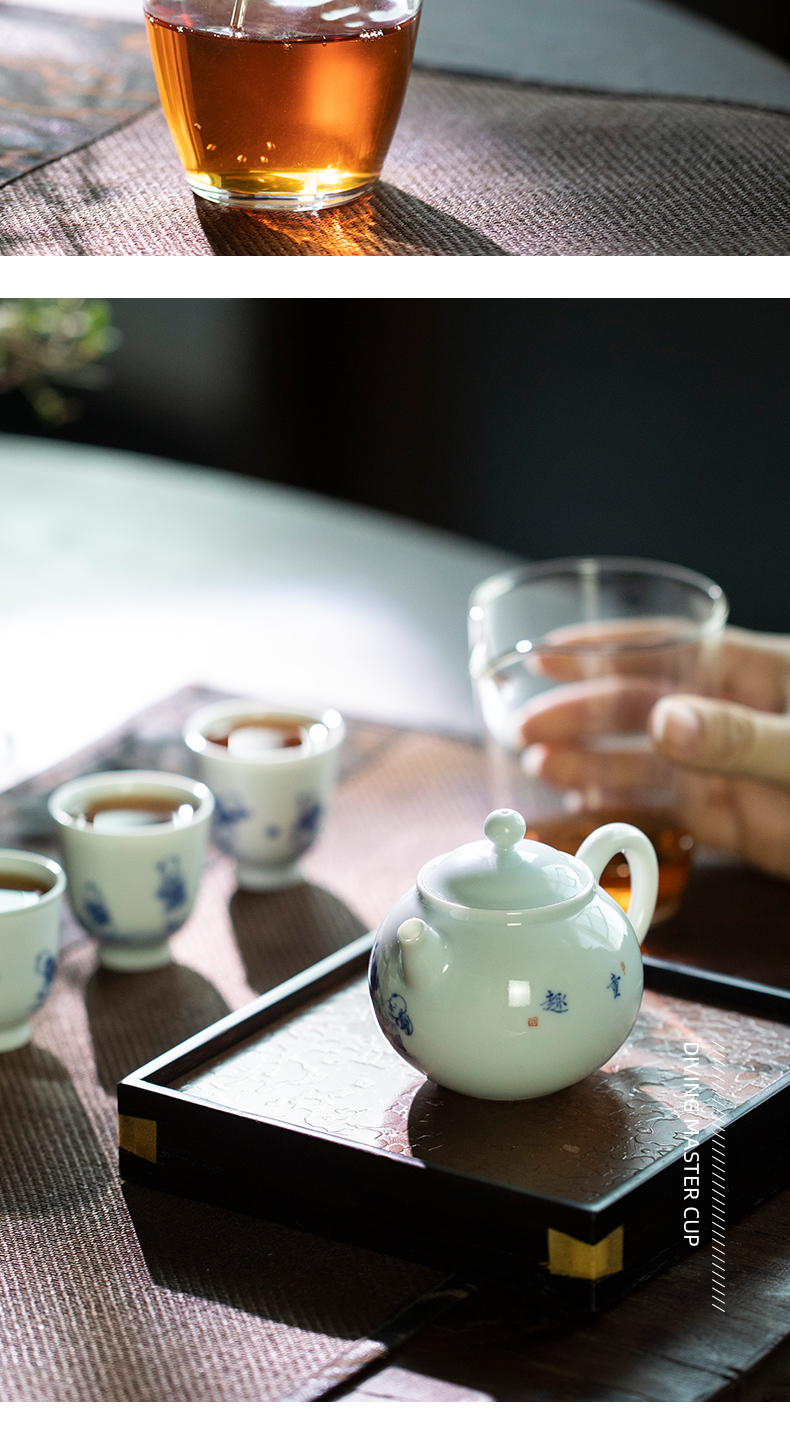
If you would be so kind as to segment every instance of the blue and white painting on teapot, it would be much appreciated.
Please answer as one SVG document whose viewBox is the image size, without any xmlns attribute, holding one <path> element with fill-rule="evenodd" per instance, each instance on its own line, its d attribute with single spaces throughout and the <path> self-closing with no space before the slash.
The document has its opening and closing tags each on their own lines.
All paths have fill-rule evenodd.
<svg viewBox="0 0 790 1445">
<path fill-rule="evenodd" d="M 474 1097 L 509 1100 L 539 1097 L 570 1086 L 606 1063 L 626 1041 L 638 1014 L 643 990 L 641 944 L 653 917 L 658 885 L 658 863 L 651 842 L 639 829 L 623 823 L 607 824 L 589 835 L 574 857 L 524 837 L 526 823 L 519 813 L 503 809 L 491 813 L 485 822 L 485 838 L 429 861 L 420 871 L 416 884 L 390 911 L 376 935 L 368 976 L 376 1020 L 395 1050 L 434 1082 Z M 598 883 L 605 866 L 619 852 L 625 853 L 631 875 L 631 897 L 627 914 Z"/>
</svg>

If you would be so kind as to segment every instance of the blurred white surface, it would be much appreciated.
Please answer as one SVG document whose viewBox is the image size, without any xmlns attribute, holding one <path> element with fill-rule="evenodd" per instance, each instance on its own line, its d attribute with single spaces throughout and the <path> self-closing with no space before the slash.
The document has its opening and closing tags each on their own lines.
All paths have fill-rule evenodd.
<svg viewBox="0 0 790 1445">
<path fill-rule="evenodd" d="M 551 84 L 627 92 L 693 96 L 790 109 L 790 65 L 763 49 L 666 0 L 425 0 L 416 53 L 417 63 L 499 75 Z M 142 0 L 14 0 L 14 4 L 142 23 Z"/>
<path fill-rule="evenodd" d="M 497 550 L 355 506 L 224 473 L 111 450 L 4 436 L 0 438 L 0 787 L 29 775 L 90 741 L 136 710 L 189 682 L 204 682 L 232 693 L 249 693 L 310 707 L 332 704 L 344 712 L 385 721 L 469 731 L 475 724 L 466 667 L 466 603 L 473 585 L 514 560 Z"/>
</svg>

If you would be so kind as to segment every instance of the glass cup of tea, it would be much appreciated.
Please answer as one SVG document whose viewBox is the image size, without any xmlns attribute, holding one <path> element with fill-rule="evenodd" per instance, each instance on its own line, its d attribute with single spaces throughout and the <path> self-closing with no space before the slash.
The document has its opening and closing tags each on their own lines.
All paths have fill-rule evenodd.
<svg viewBox="0 0 790 1445">
<path fill-rule="evenodd" d="M 372 189 L 381 171 L 401 110 L 411 67 L 422 0 L 251 0 L 144 0 L 146 22 L 160 97 L 175 146 L 193 191 L 206 199 L 247 210 L 315 211 L 358 199 Z"/>
<path fill-rule="evenodd" d="M 659 860 L 659 889 L 654 924 L 674 914 L 687 882 L 695 838 L 683 817 L 681 772 L 652 749 L 647 729 L 648 714 L 659 697 L 676 692 L 709 693 L 716 692 L 721 634 L 728 615 L 728 602 L 718 584 L 688 569 L 649 560 L 621 558 L 570 558 L 524 566 L 486 580 L 472 592 L 469 611 L 470 670 L 488 749 L 493 805 L 518 808 L 527 822 L 527 835 L 572 854 L 590 832 L 605 822 L 622 821 L 636 825 L 651 839 Z M 625 909 L 630 895 L 628 865 L 619 855 L 606 868 L 600 883 Z"/>
</svg>

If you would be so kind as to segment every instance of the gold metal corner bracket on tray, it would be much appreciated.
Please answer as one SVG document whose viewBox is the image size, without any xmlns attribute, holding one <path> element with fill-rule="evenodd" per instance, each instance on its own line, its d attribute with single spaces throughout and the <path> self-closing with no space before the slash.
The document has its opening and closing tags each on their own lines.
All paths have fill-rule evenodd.
<svg viewBox="0 0 790 1445">
<path fill-rule="evenodd" d="M 139 1118 L 120 1114 L 119 1119 L 119 1147 L 152 1163 L 157 1163 L 157 1120 Z"/>
<path fill-rule="evenodd" d="M 590 1244 L 548 1227 L 548 1267 L 551 1274 L 594 1281 L 619 1272 L 623 1269 L 623 1226 L 621 1225 L 596 1244 Z"/>
</svg>

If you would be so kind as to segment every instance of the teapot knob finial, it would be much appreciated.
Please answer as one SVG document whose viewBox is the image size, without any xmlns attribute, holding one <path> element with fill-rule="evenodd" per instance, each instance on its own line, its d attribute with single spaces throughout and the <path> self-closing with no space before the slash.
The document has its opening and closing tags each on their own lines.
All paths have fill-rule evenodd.
<svg viewBox="0 0 790 1445">
<path fill-rule="evenodd" d="M 490 813 L 486 819 L 484 829 L 486 836 L 494 845 L 497 851 L 506 851 L 515 847 L 524 837 L 526 829 L 526 823 L 521 814 L 514 810 L 508 809 L 499 809 Z"/>
</svg>

